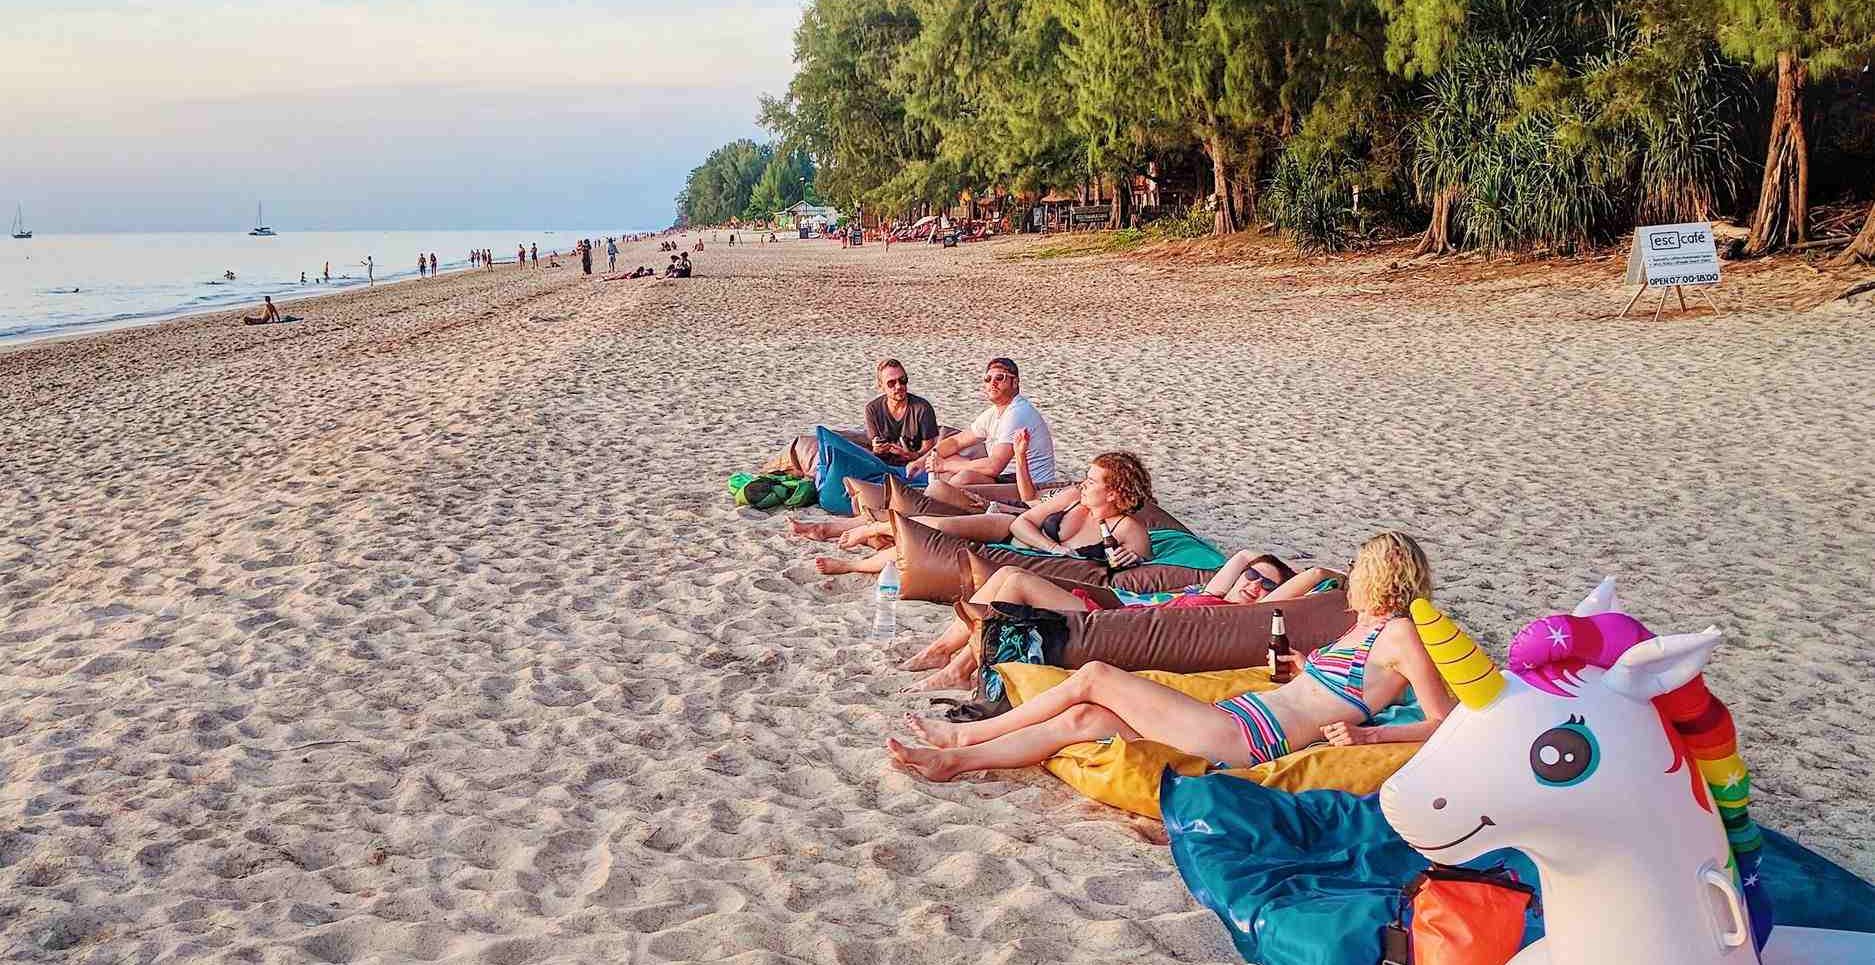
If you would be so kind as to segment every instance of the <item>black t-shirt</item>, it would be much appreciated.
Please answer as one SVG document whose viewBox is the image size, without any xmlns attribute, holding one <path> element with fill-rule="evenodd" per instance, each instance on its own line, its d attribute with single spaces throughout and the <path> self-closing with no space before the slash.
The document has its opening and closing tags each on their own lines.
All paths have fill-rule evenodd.
<svg viewBox="0 0 1875 965">
<path fill-rule="evenodd" d="M 926 444 L 936 439 L 938 434 L 938 424 L 933 407 L 920 396 L 909 394 L 904 419 L 895 419 L 889 409 L 885 395 L 876 396 L 866 407 L 866 424 L 869 441 L 895 442 L 914 452 L 921 450 Z M 900 457 L 880 456 L 888 462 L 903 463 Z"/>
</svg>

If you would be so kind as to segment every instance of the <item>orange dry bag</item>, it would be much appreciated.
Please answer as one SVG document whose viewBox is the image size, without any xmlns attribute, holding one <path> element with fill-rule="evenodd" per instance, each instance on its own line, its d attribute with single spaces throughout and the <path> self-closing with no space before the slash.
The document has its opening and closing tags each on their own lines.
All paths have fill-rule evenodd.
<svg viewBox="0 0 1875 965">
<path fill-rule="evenodd" d="M 1434 866 L 1405 887 L 1404 896 L 1411 909 L 1410 927 L 1395 926 L 1410 935 L 1410 965 L 1504 965 L 1521 950 L 1527 912 L 1534 900 L 1535 888 L 1519 881 L 1513 872 L 1500 868 L 1484 871 Z"/>
</svg>

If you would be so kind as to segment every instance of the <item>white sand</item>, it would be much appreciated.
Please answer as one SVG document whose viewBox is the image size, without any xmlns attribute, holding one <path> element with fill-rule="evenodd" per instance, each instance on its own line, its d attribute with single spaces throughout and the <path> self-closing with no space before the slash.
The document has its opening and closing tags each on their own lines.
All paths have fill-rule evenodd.
<svg viewBox="0 0 1875 965">
<path fill-rule="evenodd" d="M 301 324 L 244 329 L 225 314 L 0 354 L 0 961 L 64 962 L 773 961 L 853 962 L 1234 961 L 1224 930 L 1181 886 L 1155 824 L 1083 801 L 1037 769 L 935 787 L 887 767 L 881 741 L 916 701 L 894 695 L 913 677 L 887 669 L 942 623 L 938 608 L 907 605 L 893 653 L 868 645 L 869 587 L 816 577 L 777 519 L 732 507 L 722 479 L 758 463 L 801 426 L 858 418 L 875 355 L 898 354 L 947 422 L 973 414 L 983 358 L 1014 355 L 1073 467 L 1109 446 L 1143 454 L 1169 507 L 1219 541 L 1340 562 L 1374 529 L 1401 526 L 1423 536 L 1454 614 L 1499 647 L 1522 621 L 1573 603 L 1604 572 L 1620 573 L 1629 607 L 1658 631 L 1721 624 L 1729 634 L 1709 678 L 1736 713 L 1762 820 L 1875 877 L 1875 671 L 1870 670 L 1875 340 L 1867 307 L 1787 311 L 1814 286 L 1797 266 L 1738 269 L 1723 320 L 1617 321 L 1619 263 L 1389 271 L 1383 256 L 1316 268 L 1275 256 L 1239 266 L 992 260 L 1027 243 L 858 250 L 795 242 L 705 252 L 689 282 L 589 282 L 570 271 L 499 270 L 296 303 Z M 620 261 L 664 262 L 646 243 Z"/>
</svg>

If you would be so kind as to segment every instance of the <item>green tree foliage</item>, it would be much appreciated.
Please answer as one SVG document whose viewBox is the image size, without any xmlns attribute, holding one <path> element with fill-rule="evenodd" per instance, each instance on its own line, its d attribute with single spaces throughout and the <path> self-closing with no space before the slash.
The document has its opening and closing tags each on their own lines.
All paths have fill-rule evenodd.
<svg viewBox="0 0 1875 965">
<path fill-rule="evenodd" d="M 1051 185 L 1076 182 L 1086 171 L 1082 142 L 1062 120 L 1071 108 L 1072 89 L 1059 81 L 1067 30 L 1047 4 L 1017 0 L 919 0 L 916 7 L 922 31 L 905 52 L 894 81 L 912 116 L 933 126 L 939 133 L 940 148 L 932 161 L 910 163 L 879 200 L 893 207 L 915 201 L 940 202 L 956 197 L 960 191 L 1000 187 L 1013 192 L 1038 194 Z"/>
<path fill-rule="evenodd" d="M 872 197 L 907 165 L 934 159 L 940 134 L 932 124 L 908 113 L 904 99 L 893 82 L 899 62 L 921 31 L 921 22 L 908 0 L 815 0 L 805 10 L 793 42 L 797 71 L 784 96 L 762 98 L 760 118 L 763 125 L 781 134 L 785 143 L 806 151 L 818 166 L 817 184 L 821 195 L 845 210 L 852 210 Z"/>
<path fill-rule="evenodd" d="M 1567 251 L 1612 240 L 1633 225 L 1737 215 L 1754 210 L 1751 250 L 1768 250 L 1805 236 L 1812 138 L 1821 138 L 1819 189 L 1863 201 L 1875 146 L 1844 132 L 1858 107 L 1846 85 L 1809 87 L 1814 80 L 1866 68 L 1875 50 L 1875 0 L 1086 0 L 809 0 L 794 38 L 797 72 L 784 95 L 762 99 L 761 122 L 781 138 L 775 151 L 745 141 L 723 147 L 693 173 L 679 199 L 681 216 L 694 224 L 780 208 L 798 198 L 803 171 L 833 204 L 906 214 L 997 191 L 1029 198 L 1095 181 L 1117 194 L 1110 225 L 1127 225 L 1133 179 L 1150 171 L 1176 194 L 1202 198 L 1214 234 L 1247 228 L 1259 213 L 1304 248 L 1326 251 L 1424 227 L 1420 251 Z M 1848 257 L 1875 257 L 1875 222 L 1852 244 Z M 1759 124 L 1770 122 L 1764 166 L 1755 165 Z M 1186 213 L 1175 230 L 1189 233 L 1196 214 Z M 1826 111 L 1806 123 L 1804 107 Z"/>
<path fill-rule="evenodd" d="M 678 199 L 681 216 L 686 223 L 696 225 L 719 224 L 742 216 L 749 205 L 752 192 L 773 158 L 774 148 L 741 138 L 712 151 L 703 164 L 692 170 Z"/>
<path fill-rule="evenodd" d="M 1746 253 L 1759 254 L 1806 239 L 1808 225 L 1809 142 L 1804 123 L 1803 92 L 1808 82 L 1828 77 L 1853 66 L 1864 66 L 1875 47 L 1875 0 L 1717 0 L 1717 35 L 1723 51 L 1775 76 L 1776 91 L 1763 174 Z"/>
<path fill-rule="evenodd" d="M 741 217 L 750 220 L 766 220 L 774 214 L 804 199 L 813 199 L 815 173 L 812 161 L 803 150 L 776 151 L 753 188 Z"/>
</svg>

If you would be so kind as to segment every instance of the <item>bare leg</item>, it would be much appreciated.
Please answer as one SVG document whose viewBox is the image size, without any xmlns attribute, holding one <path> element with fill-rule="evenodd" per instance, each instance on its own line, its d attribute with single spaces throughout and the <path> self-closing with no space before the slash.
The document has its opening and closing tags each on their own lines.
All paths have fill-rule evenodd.
<svg viewBox="0 0 1875 965">
<path fill-rule="evenodd" d="M 838 536 L 836 542 L 841 548 L 852 549 L 880 538 L 890 539 L 893 535 L 891 523 L 887 522 L 865 522 L 864 524 L 850 528 Z"/>
<path fill-rule="evenodd" d="M 950 505 L 976 512 L 981 510 L 984 503 L 972 494 L 949 483 L 938 477 L 932 477 L 928 482 L 924 492 L 927 497 Z"/>
<path fill-rule="evenodd" d="M 900 670 L 930 670 L 943 666 L 949 656 L 969 643 L 972 628 L 964 621 L 958 618 L 928 646 L 899 665 Z"/>
<path fill-rule="evenodd" d="M 885 566 L 895 558 L 894 551 L 881 551 L 858 561 L 851 561 L 836 557 L 817 557 L 813 563 L 819 572 L 826 575 L 839 575 L 860 573 L 867 574 L 876 574 L 882 572 Z"/>
<path fill-rule="evenodd" d="M 1062 612 L 1086 612 L 1087 606 L 1081 599 L 1045 578 L 1012 566 L 1006 566 L 994 572 L 971 599 L 971 603 L 984 604 L 1002 602 L 1025 605 Z"/>
<path fill-rule="evenodd" d="M 917 692 L 968 689 L 979 665 L 980 656 L 976 648 L 959 645 L 943 669 L 908 688 L 907 692 Z M 964 641 L 968 644 L 968 635 Z"/>
<path fill-rule="evenodd" d="M 945 481 L 954 486 L 960 486 L 994 483 L 998 482 L 997 478 L 970 470 L 960 470 L 946 474 Z"/>
<path fill-rule="evenodd" d="M 956 724 L 940 720 L 908 717 L 907 724 L 934 747 L 961 748 L 990 741 L 1049 720 L 1080 703 L 1096 704 L 1114 713 L 1136 734 L 1214 760 L 1244 760 L 1246 751 L 1236 719 L 1213 705 L 1103 663 L 1093 662 L 1075 671 L 1066 681 L 1031 698 L 1007 713 L 984 721 Z"/>
<path fill-rule="evenodd" d="M 870 521 L 856 516 L 854 517 L 838 517 L 822 522 L 806 522 L 793 518 L 788 519 L 788 530 L 793 535 L 817 541 L 830 541 L 859 526 L 870 525 Z"/>
<path fill-rule="evenodd" d="M 915 770 L 927 779 L 941 782 L 967 771 L 1020 767 L 1040 763 L 1071 744 L 1114 736 L 1135 740 L 1140 736 L 1115 714 L 1096 704 L 1076 704 L 1048 720 L 976 745 L 954 749 L 913 747 L 888 739 L 888 750 L 897 761 Z"/>
</svg>

